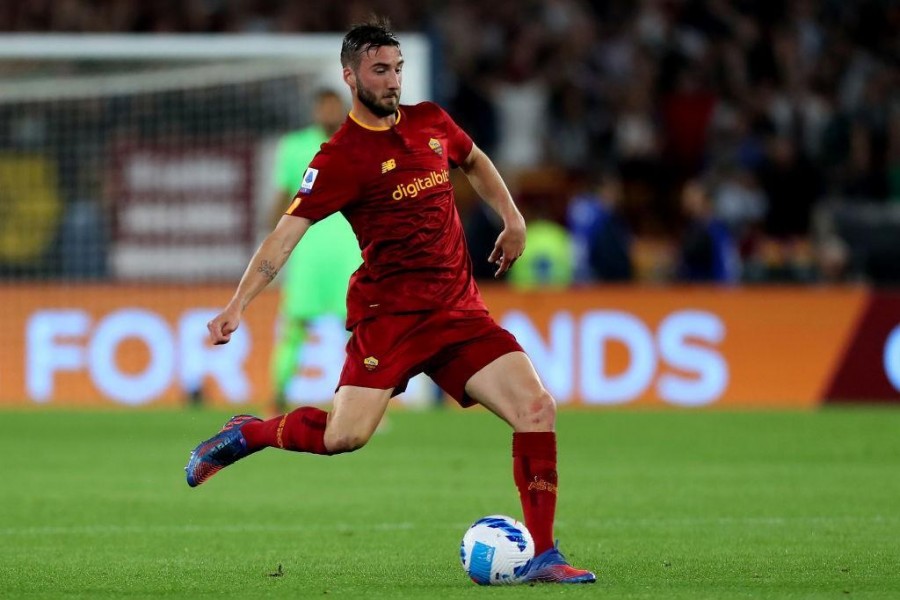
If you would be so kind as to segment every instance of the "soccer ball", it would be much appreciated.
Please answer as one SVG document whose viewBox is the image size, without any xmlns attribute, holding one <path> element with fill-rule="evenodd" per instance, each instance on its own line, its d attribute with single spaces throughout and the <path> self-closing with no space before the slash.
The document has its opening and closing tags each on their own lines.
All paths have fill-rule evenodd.
<svg viewBox="0 0 900 600">
<path fill-rule="evenodd" d="M 531 534 L 523 524 L 510 517 L 502 515 L 492 515 L 477 520 L 464 535 L 460 548 L 460 556 L 463 568 L 472 580 L 480 585 L 499 585 L 520 583 L 534 556 L 534 544 Z"/>
</svg>

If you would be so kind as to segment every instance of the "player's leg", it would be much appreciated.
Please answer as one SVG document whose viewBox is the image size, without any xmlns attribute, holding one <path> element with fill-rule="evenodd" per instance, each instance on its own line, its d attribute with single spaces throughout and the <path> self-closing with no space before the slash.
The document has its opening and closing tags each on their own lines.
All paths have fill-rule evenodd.
<svg viewBox="0 0 900 600">
<path fill-rule="evenodd" d="M 522 352 L 512 352 L 495 359 L 472 376 L 464 387 L 467 394 L 511 425 L 514 431 L 512 444 L 514 479 L 520 495 L 526 524 L 533 536 L 538 554 L 554 547 L 553 528 L 557 498 L 556 437 L 554 432 L 556 412 L 555 401 L 542 385 L 528 357 Z"/>
<path fill-rule="evenodd" d="M 525 352 L 517 351 L 505 354 L 493 360 L 474 374 L 465 384 L 465 393 L 509 423 L 515 432 L 553 432 L 555 428 L 556 414 L 556 402 L 542 384 Z"/>
<path fill-rule="evenodd" d="M 356 450 L 368 441 L 384 414 L 392 393 L 404 390 L 417 362 L 422 361 L 416 354 L 423 351 L 408 341 L 416 337 L 408 334 L 424 318 L 416 314 L 369 319 L 357 324 L 347 345 L 346 357 L 331 413 L 312 407 L 303 407 L 281 417 L 262 422 L 252 422 L 245 425 L 248 447 L 252 450 L 261 447 L 274 446 L 286 449 L 321 454 L 331 454 Z"/>
<path fill-rule="evenodd" d="M 449 323 L 447 336 L 465 336 L 460 343 L 449 347 L 453 349 L 438 356 L 434 368 L 426 371 L 439 385 L 464 406 L 478 402 L 512 425 L 514 478 L 522 500 L 525 522 L 532 534 L 538 554 L 553 547 L 553 523 L 555 514 L 557 485 L 555 424 L 556 410 L 555 401 L 543 386 L 530 361 L 513 336 L 484 315 L 472 318 L 456 319 Z"/>
<path fill-rule="evenodd" d="M 513 460 L 514 480 L 520 496 L 525 522 L 535 541 L 535 558 L 525 580 L 539 582 L 590 583 L 597 579 L 590 571 L 572 568 L 555 546 L 553 532 L 558 491 L 557 452 L 555 428 L 556 402 L 542 384 L 525 352 L 511 352 L 495 359 L 478 371 L 466 382 L 465 393 L 513 426 Z"/>
<path fill-rule="evenodd" d="M 391 395 L 403 391 L 410 377 L 417 373 L 416 366 L 425 359 L 419 354 L 427 351 L 429 345 L 415 342 L 419 339 L 412 334 L 427 318 L 420 315 L 400 315 L 366 320 L 356 326 L 347 347 L 347 354 L 331 413 L 315 407 L 301 407 L 287 414 L 266 421 L 247 415 L 241 415 L 229 421 L 220 433 L 197 446 L 193 452 L 186 468 L 189 486 L 197 486 L 224 467 L 265 447 L 276 447 L 288 450 L 326 455 L 355 450 L 367 442 L 384 414 Z"/>
<path fill-rule="evenodd" d="M 513 428 L 513 460 L 514 480 L 520 496 L 525 522 L 535 541 L 535 557 L 525 580 L 537 582 L 591 583 L 597 579 L 592 572 L 572 567 L 555 546 L 553 532 L 558 490 L 557 455 L 555 427 L 556 403 L 540 381 L 529 358 L 522 352 L 511 352 L 495 359 L 473 375 L 466 384 L 464 392 L 509 423 Z"/>
<path fill-rule="evenodd" d="M 347 386 L 341 386 L 335 394 L 331 413 L 315 407 L 300 407 L 286 414 L 264 421 L 249 422 L 241 428 L 250 452 L 267 447 L 273 447 L 293 451 L 328 455 L 351 451 L 362 447 L 370 438 L 386 409 L 392 390 Z"/>
<path fill-rule="evenodd" d="M 332 411 L 329 415 L 323 441 L 330 454 L 350 452 L 360 448 L 368 442 L 383 418 L 394 389 L 375 389 L 347 385 L 340 388 L 334 398 Z"/>
<path fill-rule="evenodd" d="M 452 322 L 444 323 L 446 329 L 444 335 L 458 341 L 432 363 L 438 366 L 427 371 L 438 384 L 464 406 L 479 402 L 513 427 L 513 462 L 514 480 L 520 495 L 525 522 L 535 540 L 536 555 L 526 577 L 530 581 L 593 582 L 596 578 L 592 572 L 571 567 L 555 546 L 553 533 L 558 487 L 555 423 L 556 417 L 556 402 L 542 384 L 529 359 L 513 336 L 499 326 L 488 316 L 462 319 L 451 316 Z"/>
<path fill-rule="evenodd" d="M 335 395 L 331 414 L 317 407 L 301 407 L 281 416 L 266 420 L 246 415 L 239 415 L 229 420 L 218 434 L 198 445 L 191 454 L 186 470 L 188 484 L 193 487 L 202 483 L 223 468 L 264 448 L 273 447 L 291 451 L 328 455 L 352 451 L 361 447 L 368 441 L 385 412 L 392 390 L 342 386 Z"/>
</svg>

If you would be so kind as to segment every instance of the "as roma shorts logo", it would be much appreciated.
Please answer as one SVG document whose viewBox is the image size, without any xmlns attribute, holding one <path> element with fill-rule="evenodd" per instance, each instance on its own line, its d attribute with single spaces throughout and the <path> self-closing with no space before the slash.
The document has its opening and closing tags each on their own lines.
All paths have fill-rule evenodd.
<svg viewBox="0 0 900 600">
<path fill-rule="evenodd" d="M 443 154 L 443 150 L 442 146 L 438 140 L 434 138 L 431 138 L 428 143 L 429 147 L 437 154 L 441 157 Z"/>
<path fill-rule="evenodd" d="M 367 370 L 372 371 L 378 366 L 379 362 L 377 358 L 371 356 L 364 359 L 364 365 Z"/>
</svg>

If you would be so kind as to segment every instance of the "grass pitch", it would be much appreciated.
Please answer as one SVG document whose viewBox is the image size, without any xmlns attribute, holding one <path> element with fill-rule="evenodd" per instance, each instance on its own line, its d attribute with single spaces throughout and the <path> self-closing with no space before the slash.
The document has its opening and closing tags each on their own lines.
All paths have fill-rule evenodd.
<svg viewBox="0 0 900 600">
<path fill-rule="evenodd" d="M 548 596 L 630 598 L 898 598 L 900 588 L 900 411 L 883 409 L 833 409 L 812 413 L 634 412 L 566 412 L 559 416 L 560 484 L 557 531 L 564 552 L 575 565 L 597 570 L 599 581 L 592 586 L 478 587 L 467 580 L 458 562 L 458 544 L 467 526 L 481 516 L 499 512 L 522 518 L 511 474 L 510 435 L 505 425 L 484 411 L 392 412 L 388 427 L 358 453 L 328 458 L 267 450 L 224 470 L 198 489 L 188 489 L 182 470 L 191 447 L 217 430 L 228 414 L 205 411 L 167 412 L 3 412 L 0 444 L 0 597 L 169 597 L 300 598 L 317 597 L 450 598 Z"/>
</svg>

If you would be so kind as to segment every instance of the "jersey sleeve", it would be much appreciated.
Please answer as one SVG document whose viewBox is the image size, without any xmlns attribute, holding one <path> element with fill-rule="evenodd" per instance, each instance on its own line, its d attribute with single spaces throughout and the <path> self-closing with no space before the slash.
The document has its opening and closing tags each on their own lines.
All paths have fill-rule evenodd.
<svg viewBox="0 0 900 600">
<path fill-rule="evenodd" d="M 350 164 L 338 152 L 322 150 L 316 155 L 305 172 L 299 189 L 285 214 L 307 218 L 313 221 L 319 221 L 340 210 L 353 200 L 359 196 L 357 178 L 352 172 Z"/>
<path fill-rule="evenodd" d="M 474 144 L 472 140 L 468 134 L 454 122 L 452 118 L 442 108 L 438 107 L 441 117 L 444 122 L 447 135 L 448 151 L 448 157 L 452 167 L 459 166 L 470 154 Z"/>
</svg>

